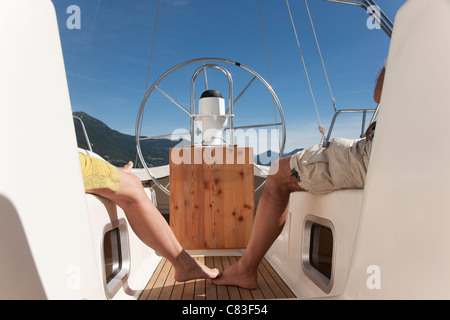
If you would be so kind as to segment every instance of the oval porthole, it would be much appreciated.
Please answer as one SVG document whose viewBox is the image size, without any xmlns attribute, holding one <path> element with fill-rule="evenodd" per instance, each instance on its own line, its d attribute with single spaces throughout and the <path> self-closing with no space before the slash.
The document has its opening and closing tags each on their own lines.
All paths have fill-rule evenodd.
<svg viewBox="0 0 450 320">
<path fill-rule="evenodd" d="M 326 219 L 311 215 L 308 215 L 305 220 L 303 235 L 302 258 L 302 268 L 307 277 L 311 280 L 326 293 L 330 292 L 332 287 L 334 276 L 334 265 L 333 265 L 335 250 L 335 232 L 334 227 L 331 221 Z"/>
<path fill-rule="evenodd" d="M 119 219 L 118 223 L 109 224 L 105 227 L 102 246 L 103 247 L 102 258 L 103 263 L 104 283 L 106 293 L 108 298 L 112 298 L 119 290 L 122 286 L 124 280 L 128 275 L 130 267 L 130 260 L 128 234 L 126 221 L 123 219 Z"/>
</svg>

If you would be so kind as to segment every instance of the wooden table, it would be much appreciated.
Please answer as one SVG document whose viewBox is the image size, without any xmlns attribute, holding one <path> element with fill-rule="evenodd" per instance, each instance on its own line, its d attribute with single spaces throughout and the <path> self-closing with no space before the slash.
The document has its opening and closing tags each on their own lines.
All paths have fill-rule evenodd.
<svg viewBox="0 0 450 320">
<path fill-rule="evenodd" d="M 250 236 L 255 210 L 253 155 L 253 148 L 230 146 L 194 146 L 196 147 L 174 148 L 170 149 L 170 225 L 181 245 L 186 249 L 218 249 L 245 248 Z"/>
</svg>

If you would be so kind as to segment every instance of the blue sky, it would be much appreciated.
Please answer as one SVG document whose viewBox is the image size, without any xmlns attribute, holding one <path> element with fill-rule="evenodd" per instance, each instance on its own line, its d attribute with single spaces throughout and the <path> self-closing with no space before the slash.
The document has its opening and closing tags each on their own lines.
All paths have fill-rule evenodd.
<svg viewBox="0 0 450 320">
<path fill-rule="evenodd" d="M 123 133 L 134 135 L 137 114 L 146 90 L 147 76 L 158 0 L 53 0 L 57 15 L 73 111 L 82 111 L 102 121 L 110 127 Z M 161 0 L 149 78 L 149 86 L 166 71 L 184 61 L 204 57 L 218 57 L 237 61 L 257 72 L 269 82 L 269 77 L 258 0 Z M 338 109 L 376 107 L 372 97 L 377 74 L 389 51 L 389 38 L 380 30 L 367 28 L 368 15 L 360 8 L 318 0 L 307 0 Z M 287 138 L 285 152 L 320 142 L 321 136 L 317 129 L 318 122 L 285 1 L 261 0 L 261 4 L 272 85 L 282 105 L 286 123 Z M 322 125 L 328 129 L 334 111 L 306 9 L 305 0 L 290 0 L 289 4 L 310 78 Z M 171 133 L 176 129 L 189 127 L 189 119 L 185 113 L 155 90 L 146 107 L 142 134 L 151 136 Z M 235 126 L 274 122 L 272 99 L 254 84 L 237 104 Z M 190 77 L 199 64 L 162 81 L 160 87 L 185 107 L 189 108 Z M 333 135 L 354 138 L 359 135 L 360 117 L 346 116 L 340 120 Z M 396 12 L 407 0 L 377 0 L 376 2 L 393 22 Z M 233 75 L 235 96 L 239 93 L 252 77 L 227 65 Z M 80 7 L 80 29 L 68 29 L 66 22 L 72 16 L 66 10 L 71 4 Z M 224 81 L 211 70 L 208 74 L 210 88 L 224 86 Z M 229 95 L 225 88 L 224 96 Z"/>
</svg>

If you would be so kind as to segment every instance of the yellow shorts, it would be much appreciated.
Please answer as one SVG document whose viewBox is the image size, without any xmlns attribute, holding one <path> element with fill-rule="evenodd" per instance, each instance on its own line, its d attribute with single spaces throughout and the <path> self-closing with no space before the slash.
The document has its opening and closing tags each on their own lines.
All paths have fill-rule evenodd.
<svg viewBox="0 0 450 320">
<path fill-rule="evenodd" d="M 85 190 L 100 189 L 106 188 L 111 190 L 115 192 L 119 189 L 120 175 L 118 169 L 105 161 L 89 156 L 79 151 L 79 156 L 82 172 Z"/>
</svg>

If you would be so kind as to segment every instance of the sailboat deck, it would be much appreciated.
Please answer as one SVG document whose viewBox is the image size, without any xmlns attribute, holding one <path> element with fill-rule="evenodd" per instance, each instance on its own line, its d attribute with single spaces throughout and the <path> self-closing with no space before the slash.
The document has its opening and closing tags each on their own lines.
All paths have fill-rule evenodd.
<svg viewBox="0 0 450 320">
<path fill-rule="evenodd" d="M 174 280 L 173 275 L 174 270 L 172 266 L 167 260 L 163 258 L 154 273 L 140 297 L 140 300 L 242 300 L 265 299 L 279 299 L 296 298 L 292 292 L 266 260 L 263 260 L 258 269 L 258 287 L 252 290 L 244 289 L 233 286 L 217 286 L 203 279 L 184 282 L 178 282 Z M 203 256 L 195 258 L 209 267 L 223 270 L 237 261 L 238 257 L 232 256 Z"/>
</svg>

